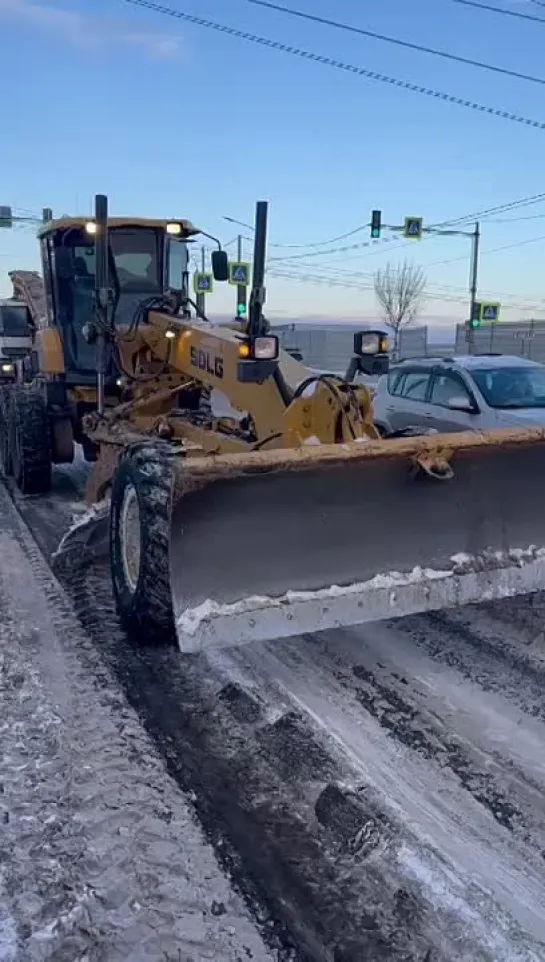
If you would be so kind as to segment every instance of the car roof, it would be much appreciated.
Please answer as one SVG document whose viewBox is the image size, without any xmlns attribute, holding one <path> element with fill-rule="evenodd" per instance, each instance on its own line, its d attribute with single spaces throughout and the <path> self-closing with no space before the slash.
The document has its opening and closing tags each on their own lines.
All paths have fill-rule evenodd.
<svg viewBox="0 0 545 962">
<path fill-rule="evenodd" d="M 521 367 L 542 367 L 541 363 L 516 355 L 496 354 L 490 353 L 489 354 L 467 355 L 454 355 L 447 357 L 432 357 L 405 359 L 392 366 L 399 370 L 405 367 L 419 368 L 442 367 L 449 368 L 455 366 L 471 371 L 477 369 L 489 369 Z"/>
</svg>

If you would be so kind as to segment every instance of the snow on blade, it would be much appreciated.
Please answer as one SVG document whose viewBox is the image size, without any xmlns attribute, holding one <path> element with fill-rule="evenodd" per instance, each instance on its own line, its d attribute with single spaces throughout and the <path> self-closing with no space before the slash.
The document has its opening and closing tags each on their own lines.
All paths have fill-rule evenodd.
<svg viewBox="0 0 545 962">
<path fill-rule="evenodd" d="M 176 610 L 179 647 L 184 652 L 196 652 L 212 647 L 230 647 L 257 641 L 268 641 L 321 630 L 359 624 L 417 613 L 535 592 L 542 589 L 545 578 L 545 548 L 530 547 L 511 551 L 484 553 L 478 556 L 454 555 L 449 569 L 437 569 L 417 567 L 408 572 L 393 571 L 379 574 L 367 581 L 343 586 L 333 585 L 313 591 L 290 591 L 275 597 L 256 595 L 225 604 L 208 598 L 197 606 L 183 609 L 178 605 Z"/>
<path fill-rule="evenodd" d="M 262 609 L 273 607 L 281 607 L 299 602 L 320 601 L 358 594 L 364 589 L 387 588 L 403 584 L 408 584 L 428 579 L 451 577 L 453 572 L 448 570 L 440 571 L 416 567 L 406 575 L 399 572 L 391 572 L 387 574 L 378 574 L 368 581 L 345 586 L 334 585 L 314 591 L 289 591 L 280 597 L 260 596 L 252 596 L 230 604 L 220 604 L 210 599 L 205 600 L 201 605 L 183 612 L 178 618 L 177 623 L 179 630 L 191 635 L 195 634 L 203 622 L 219 616 L 228 616 L 257 613 Z"/>
</svg>

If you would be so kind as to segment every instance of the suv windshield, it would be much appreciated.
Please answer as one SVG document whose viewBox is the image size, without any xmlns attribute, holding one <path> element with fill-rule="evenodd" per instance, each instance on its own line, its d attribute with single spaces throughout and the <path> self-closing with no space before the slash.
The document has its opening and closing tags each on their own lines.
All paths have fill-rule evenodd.
<svg viewBox="0 0 545 962">
<path fill-rule="evenodd" d="M 534 367 L 519 367 L 474 370 L 470 373 L 489 406 L 495 408 L 530 408 L 545 407 L 545 367 L 538 366 Z"/>
</svg>

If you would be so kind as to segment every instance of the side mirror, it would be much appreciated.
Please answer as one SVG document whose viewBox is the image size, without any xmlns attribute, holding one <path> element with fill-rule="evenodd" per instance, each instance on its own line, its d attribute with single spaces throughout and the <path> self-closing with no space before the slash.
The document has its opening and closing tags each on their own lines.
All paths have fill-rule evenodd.
<svg viewBox="0 0 545 962">
<path fill-rule="evenodd" d="M 212 270 L 214 279 L 219 282 L 223 282 L 229 280 L 229 265 L 228 256 L 226 252 L 222 250 L 216 250 L 212 252 L 211 257 Z"/>
<path fill-rule="evenodd" d="M 475 408 L 468 396 L 460 395 L 451 398 L 448 403 L 449 409 L 456 411 L 468 413 L 476 413 Z"/>
</svg>

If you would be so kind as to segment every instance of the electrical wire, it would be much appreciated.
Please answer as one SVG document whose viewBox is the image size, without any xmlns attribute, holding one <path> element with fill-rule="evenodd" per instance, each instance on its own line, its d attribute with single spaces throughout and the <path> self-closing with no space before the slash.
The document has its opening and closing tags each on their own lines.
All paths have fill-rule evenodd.
<svg viewBox="0 0 545 962">
<path fill-rule="evenodd" d="M 268 272 L 269 276 L 279 279 L 320 286 L 324 285 L 365 292 L 374 291 L 374 284 L 328 277 L 323 275 L 299 274 L 292 271 L 276 269 Z M 423 295 L 425 299 L 450 304 L 466 304 L 469 298 L 469 293 L 459 296 L 435 293 L 426 289 Z M 545 311 L 545 302 L 539 303 L 538 299 L 534 303 L 513 300 L 502 304 L 503 308 L 522 311 Z"/>
<path fill-rule="evenodd" d="M 325 246 L 346 239 L 359 233 L 371 226 L 367 223 L 359 226 L 349 231 L 326 240 L 302 244 L 303 243 L 293 244 L 268 243 L 269 247 L 288 249 L 305 249 L 311 247 L 316 247 Z M 251 225 L 226 215 L 222 218 L 229 222 L 240 226 L 253 232 L 255 230 Z M 252 238 L 244 236 L 243 238 L 252 242 Z"/>
<path fill-rule="evenodd" d="M 307 50 L 293 46 L 207 19 L 188 14 L 149 0 L 123 0 L 123 2 L 208 29 L 226 35 L 294 56 L 307 61 L 316 63 L 360 77 L 389 85 L 443 102 L 459 106 L 535 129 L 545 130 L 545 122 L 526 117 L 522 115 L 492 107 L 444 92 L 396 78 Z"/>
<path fill-rule="evenodd" d="M 469 222 L 485 220 L 494 214 L 508 212 L 529 207 L 545 202 L 545 192 L 529 195 L 523 198 L 484 209 L 431 225 L 437 229 L 461 226 Z M 269 248 L 302 249 L 308 251 L 308 256 L 317 257 L 367 247 L 376 247 L 378 243 L 393 243 L 393 238 L 372 239 L 368 241 L 326 251 L 310 251 L 308 249 L 341 240 L 370 227 L 368 223 L 352 230 L 329 241 L 304 244 L 268 244 Z M 288 255 L 278 258 L 269 258 L 270 261 L 282 262 L 294 259 L 306 259 L 307 253 L 299 255 Z M 388 252 L 414 245 L 412 240 L 389 249 Z M 243 222 L 232 218 L 227 218 L 233 222 L 245 226 L 253 232 L 253 228 Z M 244 240 L 253 243 L 253 237 L 243 235 Z M 371 253 L 384 253 L 382 248 Z M 424 235 L 423 240 L 429 239 L 431 235 Z M 545 214 L 536 216 L 545 217 Z"/>
<path fill-rule="evenodd" d="M 545 85 L 545 79 L 522 73 L 498 66 L 442 51 L 419 44 L 388 36 L 350 24 L 333 20 L 325 17 L 308 13 L 265 0 L 246 0 L 247 3 L 274 11 L 289 16 L 305 20 L 339 30 L 366 37 L 407 49 L 416 51 L 492 72 L 538 84 Z"/>
<path fill-rule="evenodd" d="M 460 4 L 466 6 L 484 10 L 484 11 L 515 18 L 538 23 L 545 23 L 545 18 L 531 14 L 499 7 L 476 0 L 453 0 L 454 3 Z"/>
<path fill-rule="evenodd" d="M 348 280 L 373 279 L 376 273 L 372 271 L 352 271 L 345 269 L 328 266 L 319 276 L 325 276 L 337 280 Z M 434 293 L 460 294 L 465 296 L 467 293 L 467 288 L 459 285 L 453 285 L 432 283 L 431 285 L 427 283 L 425 288 L 428 292 L 433 289 Z M 531 295 L 523 296 L 518 292 L 496 291 L 493 292 L 493 297 L 513 298 L 521 301 L 529 301 L 533 303 L 540 300 L 539 295 L 535 296 Z M 291 270 L 298 272 L 302 267 L 302 277 L 306 273 L 305 268 L 309 267 L 311 272 L 316 269 L 316 265 L 311 265 L 301 264 Z M 424 265 L 424 271 L 427 267 L 433 265 Z M 486 292 L 492 296 L 492 291 Z"/>
<path fill-rule="evenodd" d="M 487 250 L 486 250 L 481 253 L 486 254 L 497 253 L 503 251 L 513 249 L 542 241 L 545 241 L 545 235 L 541 235 L 537 237 L 523 240 Z M 452 263 L 456 261 L 464 260 L 467 258 L 463 257 L 458 257 L 434 262 L 427 267 L 442 265 Z"/>
</svg>

